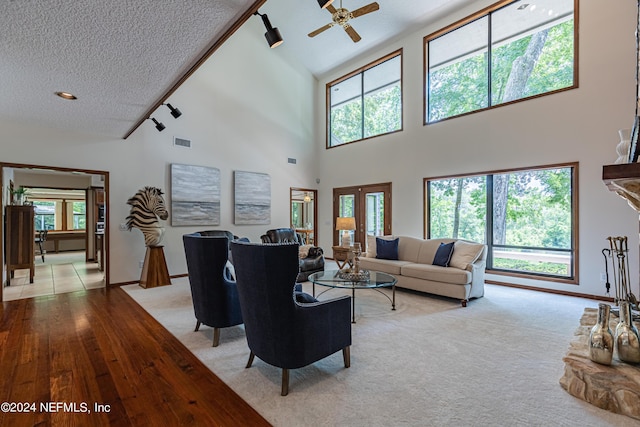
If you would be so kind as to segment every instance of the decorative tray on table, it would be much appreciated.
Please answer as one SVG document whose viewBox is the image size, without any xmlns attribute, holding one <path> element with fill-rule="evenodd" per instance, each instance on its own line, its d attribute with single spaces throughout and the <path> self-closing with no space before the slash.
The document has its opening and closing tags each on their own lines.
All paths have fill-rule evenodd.
<svg viewBox="0 0 640 427">
<path fill-rule="evenodd" d="M 370 274 L 368 270 L 360 269 L 357 273 L 354 269 L 348 268 L 337 271 L 337 275 L 340 279 L 358 281 L 364 281 L 369 280 Z"/>
</svg>

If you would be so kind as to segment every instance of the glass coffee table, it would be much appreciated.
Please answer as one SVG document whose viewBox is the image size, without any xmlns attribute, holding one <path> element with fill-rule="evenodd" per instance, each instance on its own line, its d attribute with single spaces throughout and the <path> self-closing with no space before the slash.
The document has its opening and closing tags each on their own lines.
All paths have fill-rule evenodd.
<svg viewBox="0 0 640 427">
<path fill-rule="evenodd" d="M 386 297 L 392 303 L 392 310 L 395 310 L 395 286 L 398 280 L 392 274 L 369 270 L 368 278 L 355 278 L 339 270 L 328 270 L 317 272 L 310 275 L 307 279 L 313 283 L 313 295 L 315 298 L 315 284 L 330 288 L 352 289 L 352 323 L 355 323 L 355 291 L 361 289 L 374 289 Z M 392 294 L 391 298 L 379 289 L 381 288 L 391 288 Z M 331 289 L 327 289 L 317 294 L 319 296 Z"/>
</svg>

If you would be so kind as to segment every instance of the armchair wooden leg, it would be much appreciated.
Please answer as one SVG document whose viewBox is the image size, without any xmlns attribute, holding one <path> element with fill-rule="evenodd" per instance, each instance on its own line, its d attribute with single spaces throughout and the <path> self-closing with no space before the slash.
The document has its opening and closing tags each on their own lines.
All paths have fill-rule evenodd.
<svg viewBox="0 0 640 427">
<path fill-rule="evenodd" d="M 245 368 L 250 368 L 253 362 L 255 355 L 251 350 L 250 354 L 249 359 Z"/>
<path fill-rule="evenodd" d="M 464 299 L 460 301 L 462 302 L 461 303 L 462 307 L 467 307 L 468 300 Z"/>
<path fill-rule="evenodd" d="M 216 348 L 219 344 L 220 332 L 220 328 L 215 328 L 214 326 L 213 341 L 212 346 Z"/>
<path fill-rule="evenodd" d="M 289 370 L 284 368 L 282 370 L 282 381 L 281 392 L 281 396 L 285 396 L 288 395 L 289 375 Z"/>
<path fill-rule="evenodd" d="M 199 321 L 197 321 L 194 332 L 197 332 L 198 331 L 201 324 L 201 322 Z"/>
<path fill-rule="evenodd" d="M 349 368 L 350 366 L 350 346 L 346 346 L 348 347 L 343 348 L 343 359 L 345 368 Z"/>
</svg>

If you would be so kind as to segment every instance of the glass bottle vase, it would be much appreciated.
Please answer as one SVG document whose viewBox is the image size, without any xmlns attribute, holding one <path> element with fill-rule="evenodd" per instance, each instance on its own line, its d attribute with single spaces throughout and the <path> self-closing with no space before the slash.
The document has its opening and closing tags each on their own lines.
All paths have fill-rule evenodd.
<svg viewBox="0 0 640 427">
<path fill-rule="evenodd" d="M 609 365 L 611 364 L 614 350 L 614 337 L 609 325 L 610 307 L 608 304 L 600 303 L 598 309 L 598 313 L 597 322 L 591 330 L 588 343 L 590 360 L 600 364 Z"/>
<path fill-rule="evenodd" d="M 632 322 L 631 309 L 630 305 L 628 301 L 620 301 L 620 320 L 615 330 L 615 342 L 616 344 L 618 357 L 621 361 L 629 363 L 640 363 L 640 341 L 637 329 Z"/>
</svg>

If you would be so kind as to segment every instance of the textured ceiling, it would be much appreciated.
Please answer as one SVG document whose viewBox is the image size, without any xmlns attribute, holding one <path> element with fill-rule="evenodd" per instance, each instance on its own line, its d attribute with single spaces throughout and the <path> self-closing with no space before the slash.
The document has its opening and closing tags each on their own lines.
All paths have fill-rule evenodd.
<svg viewBox="0 0 640 427">
<path fill-rule="evenodd" d="M 60 128 L 118 137 L 124 136 L 209 47 L 218 38 L 254 4 L 254 0 L 198 0 L 178 1 L 156 0 L 14 0 L 3 2 L 0 20 L 0 117 Z M 79 98 L 75 101 L 66 101 L 53 95 L 57 91 L 71 92 Z"/>
<path fill-rule="evenodd" d="M 1 7 L 0 21 L 0 118 L 118 138 L 128 134 L 218 39 L 264 0 L 45 0 L 4 0 Z M 319 77 L 349 60 L 372 51 L 387 41 L 416 30 L 441 17 L 472 2 L 472 0 L 377 0 L 381 9 L 350 21 L 363 39 L 354 44 L 341 27 L 336 26 L 313 38 L 306 37 L 308 33 L 330 22 L 331 14 L 319 8 L 316 0 L 270 0 L 260 7 L 260 12 L 268 14 L 273 26 L 279 28 L 285 41 L 279 48 L 296 58 L 314 74 Z M 343 7 L 354 10 L 367 4 L 372 0 L 343 0 Z M 71 92 L 79 98 L 75 101 L 66 101 L 53 95 L 57 91 Z M 261 20 L 254 16 L 250 24 L 264 33 Z M 334 0 L 334 7 L 340 7 L 340 0 Z"/>
</svg>

